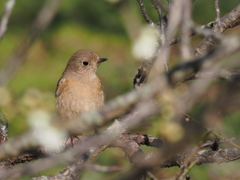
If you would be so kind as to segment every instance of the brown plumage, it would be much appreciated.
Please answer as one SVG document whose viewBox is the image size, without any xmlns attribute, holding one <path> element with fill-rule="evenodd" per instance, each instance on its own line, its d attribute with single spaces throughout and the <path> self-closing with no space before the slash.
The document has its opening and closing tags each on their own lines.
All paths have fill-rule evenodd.
<svg viewBox="0 0 240 180">
<path fill-rule="evenodd" d="M 104 104 L 104 95 L 102 87 L 100 80 L 96 74 L 96 71 L 99 64 L 107 60 L 106 58 L 101 58 L 95 53 L 91 51 L 87 50 L 80 50 L 73 54 L 68 63 L 61 77 L 58 82 L 55 93 L 56 99 L 56 109 L 59 116 L 64 120 L 70 120 L 75 117 L 82 112 L 84 112 L 98 108 Z"/>
</svg>

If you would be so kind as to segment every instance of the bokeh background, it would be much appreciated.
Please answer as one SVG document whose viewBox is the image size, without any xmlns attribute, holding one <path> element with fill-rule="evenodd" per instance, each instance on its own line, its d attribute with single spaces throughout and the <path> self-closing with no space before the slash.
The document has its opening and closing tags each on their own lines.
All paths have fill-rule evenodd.
<svg viewBox="0 0 240 180">
<path fill-rule="evenodd" d="M 108 100 L 126 92 L 132 88 L 133 79 L 138 69 L 141 65 L 141 61 L 137 60 L 132 54 L 132 46 L 134 41 L 137 38 L 141 28 L 147 24 L 141 16 L 137 1 L 99 0 L 92 1 L 86 0 L 76 0 L 66 1 L 61 2 L 58 10 L 51 24 L 37 40 L 28 53 L 24 64 L 6 87 L 0 87 L 0 105 L 1 111 L 7 116 L 9 123 L 9 137 L 10 139 L 26 131 L 29 127 L 26 120 L 28 112 L 35 108 L 42 108 L 54 114 L 55 104 L 55 99 L 54 95 L 56 84 L 64 69 L 67 62 L 72 54 L 80 49 L 88 49 L 94 51 L 101 57 L 106 57 L 110 60 L 100 65 L 98 70 L 98 74 L 103 83 L 106 99 Z M 10 18 L 7 31 L 4 37 L 0 42 L 0 67 L 3 67 L 7 60 L 14 50 L 28 33 L 39 11 L 46 1 L 18 0 L 16 3 Z M 230 164 L 212 165 L 204 165 L 200 167 L 194 167 L 190 174 L 193 179 L 212 179 L 228 177 L 231 172 L 237 167 L 235 162 Z M 195 0 L 193 7 L 193 19 L 198 24 L 205 24 L 214 20 L 215 16 L 214 7 L 214 1 L 204 0 Z M 96 161 L 104 165 L 120 165 L 129 166 L 128 160 L 124 158 L 124 153 L 117 149 L 108 149 L 99 156 Z M 237 128 L 237 120 L 240 113 L 234 113 L 226 116 L 227 122 L 226 127 L 229 126 L 227 131 L 232 132 L 235 137 L 239 135 Z M 232 10 L 235 6 L 239 4 L 239 0 L 220 1 L 221 16 Z M 83 179 L 111 179 L 116 174 L 112 174 L 86 172 Z M 178 45 L 175 45 L 172 50 L 170 61 L 170 67 L 179 61 L 179 52 Z M 141 127 L 138 132 L 147 133 L 157 137 L 159 136 L 157 127 L 150 127 L 146 125 L 146 127 Z M 178 168 L 171 168 L 160 171 L 162 177 L 169 178 L 177 172 Z M 146 1 L 147 10 L 153 20 L 157 21 L 157 15 L 153 7 Z M 4 12 L 5 0 L 0 0 L 0 17 Z M 193 47 L 197 46 L 201 39 L 200 37 L 193 37 Z M 239 27 L 228 31 L 225 33 L 236 33 L 240 31 Z M 47 175 L 58 171 L 55 169 L 43 173 Z M 196 111 L 196 115 L 202 110 L 201 106 Z"/>
</svg>

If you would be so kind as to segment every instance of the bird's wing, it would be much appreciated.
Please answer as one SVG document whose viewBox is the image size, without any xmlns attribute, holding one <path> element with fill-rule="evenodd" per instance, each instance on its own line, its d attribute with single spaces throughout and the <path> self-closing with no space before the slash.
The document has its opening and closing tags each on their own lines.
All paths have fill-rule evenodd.
<svg viewBox="0 0 240 180">
<path fill-rule="evenodd" d="M 69 84 L 69 80 L 65 78 L 62 78 L 58 81 L 55 93 L 55 97 L 58 97 L 62 92 L 68 85 Z"/>
</svg>

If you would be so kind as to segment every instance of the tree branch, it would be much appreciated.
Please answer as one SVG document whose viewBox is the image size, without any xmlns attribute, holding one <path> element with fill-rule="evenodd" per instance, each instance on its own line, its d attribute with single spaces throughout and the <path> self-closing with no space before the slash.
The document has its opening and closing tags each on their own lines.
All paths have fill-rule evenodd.
<svg viewBox="0 0 240 180">
<path fill-rule="evenodd" d="M 145 4 L 144 6 L 143 0 L 137 0 L 139 4 L 142 15 L 146 21 L 150 26 L 154 26 L 154 24 L 150 17 L 148 15 L 146 11 Z"/>
<path fill-rule="evenodd" d="M 213 32 L 217 33 L 221 33 L 223 32 L 234 24 L 240 20 L 240 5 L 239 5 L 236 7 L 230 12 L 222 17 L 219 21 L 220 21 L 219 25 L 214 25 Z M 211 49 L 216 45 L 217 41 L 215 40 L 211 37 L 207 37 L 202 40 L 202 41 L 196 49 L 195 52 L 195 56 L 198 56 L 205 53 Z"/>
<path fill-rule="evenodd" d="M 21 67 L 25 60 L 28 52 L 30 48 L 36 40 L 45 30 L 50 24 L 57 10 L 57 8 L 61 0 L 50 0 L 52 1 L 47 1 L 46 3 L 40 11 L 30 31 L 22 40 L 13 53 L 9 58 L 3 68 L 1 69 L 0 74 L 0 85 L 4 85 L 8 84 L 10 80 L 14 75 L 19 68 Z"/>
<path fill-rule="evenodd" d="M 3 16 L 2 17 L 1 23 L 0 26 L 0 41 L 1 41 L 4 35 L 7 30 L 7 26 L 9 19 L 10 16 L 13 8 L 15 4 L 16 0 L 8 0 L 5 5 L 5 11 Z"/>
</svg>

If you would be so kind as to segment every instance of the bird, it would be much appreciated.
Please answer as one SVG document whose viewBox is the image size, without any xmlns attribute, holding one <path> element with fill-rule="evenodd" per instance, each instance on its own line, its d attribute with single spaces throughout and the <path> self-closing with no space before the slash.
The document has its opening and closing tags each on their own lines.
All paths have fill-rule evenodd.
<svg viewBox="0 0 240 180">
<path fill-rule="evenodd" d="M 96 73 L 97 68 L 99 64 L 109 59 L 106 58 L 100 58 L 95 52 L 85 49 L 81 49 L 74 53 L 69 60 L 64 71 L 57 84 L 55 93 L 56 101 L 56 107 L 57 115 L 64 121 L 70 121 L 75 118 L 81 113 L 96 109 L 104 105 L 104 94 L 102 85 L 100 80 Z M 72 146 L 73 144 L 73 140 L 76 135 L 70 135 Z"/>
</svg>

